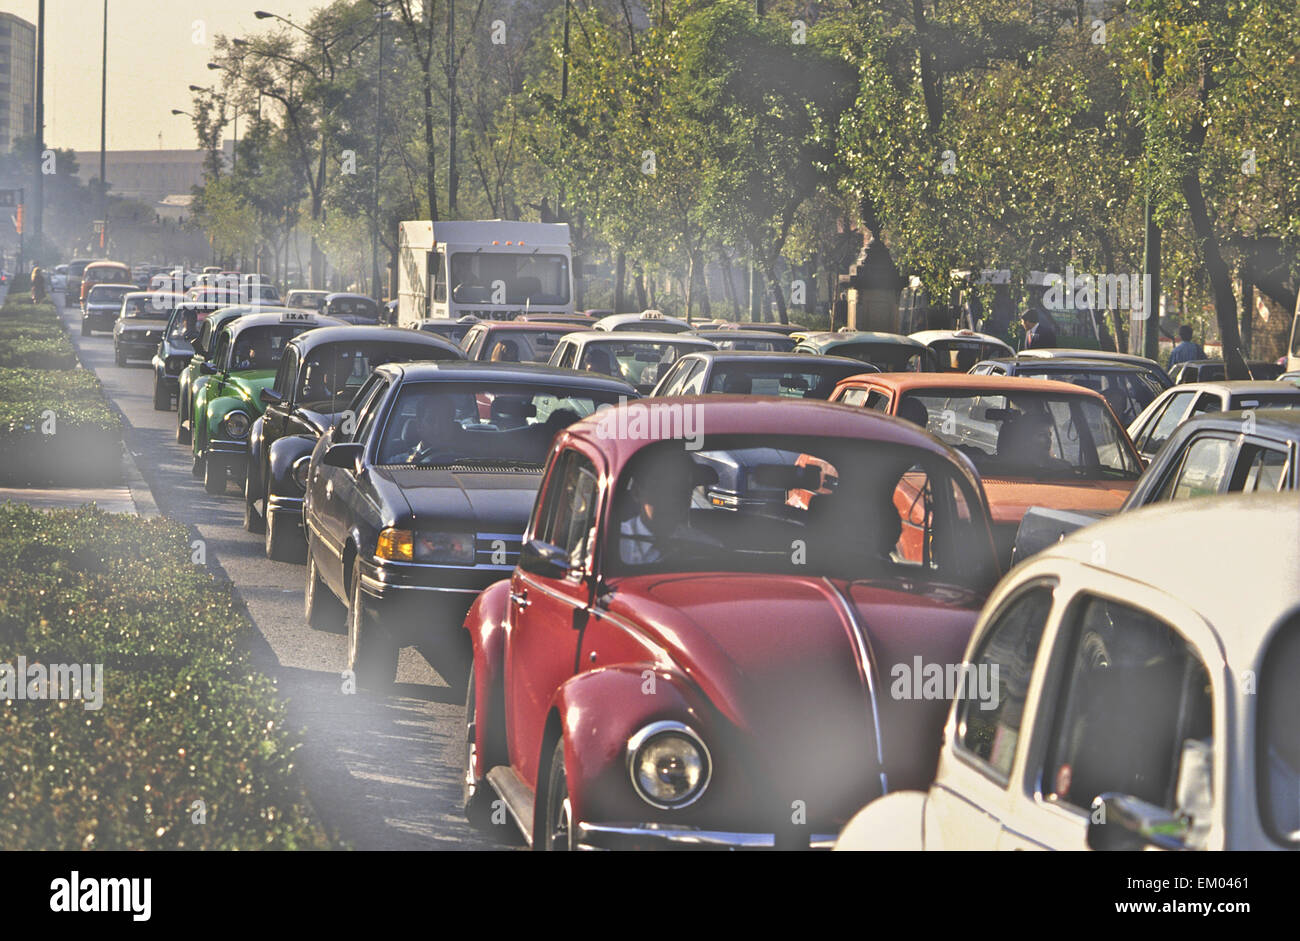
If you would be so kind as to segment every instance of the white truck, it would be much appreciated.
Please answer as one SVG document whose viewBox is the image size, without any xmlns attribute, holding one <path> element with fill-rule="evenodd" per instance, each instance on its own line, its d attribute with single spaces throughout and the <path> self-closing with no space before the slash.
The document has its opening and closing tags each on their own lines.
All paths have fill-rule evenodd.
<svg viewBox="0 0 1300 941">
<path fill-rule="evenodd" d="M 483 320 L 508 320 L 523 315 L 574 313 L 570 233 L 568 225 L 500 220 L 474 221 L 406 221 L 399 223 L 398 326 L 414 327 L 426 319 L 458 319 L 468 314 Z"/>
</svg>

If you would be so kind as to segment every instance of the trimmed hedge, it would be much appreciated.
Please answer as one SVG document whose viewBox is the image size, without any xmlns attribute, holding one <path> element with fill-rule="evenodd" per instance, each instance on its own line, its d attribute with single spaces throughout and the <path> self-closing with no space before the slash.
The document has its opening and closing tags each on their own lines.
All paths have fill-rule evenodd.
<svg viewBox="0 0 1300 941">
<path fill-rule="evenodd" d="M 90 486 L 117 483 L 121 480 L 121 421 L 107 404 L 96 376 L 77 367 L 75 353 L 52 304 L 31 305 L 30 300 L 10 295 L 0 313 L 0 485 Z"/>
<path fill-rule="evenodd" d="M 29 664 L 103 664 L 102 708 L 86 709 L 83 701 L 0 700 L 0 845 L 8 849 L 326 849 L 332 845 L 300 782 L 295 757 L 301 743 L 285 729 L 285 710 L 271 681 L 253 669 L 245 646 L 251 629 L 229 586 L 218 585 L 204 568 L 191 563 L 190 531 L 172 521 L 106 513 L 93 508 L 47 512 L 12 503 L 0 507 L 0 662 L 15 668 L 21 654 Z M 194 823 L 195 801 L 205 803 L 206 821 Z"/>
</svg>

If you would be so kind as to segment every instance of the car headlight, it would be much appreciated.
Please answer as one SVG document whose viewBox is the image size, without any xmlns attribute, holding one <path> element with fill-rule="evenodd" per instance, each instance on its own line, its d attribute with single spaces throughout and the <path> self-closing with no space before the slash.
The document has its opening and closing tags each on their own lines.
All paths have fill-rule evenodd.
<svg viewBox="0 0 1300 941">
<path fill-rule="evenodd" d="M 630 775 L 635 790 L 648 804 L 659 809 L 673 809 L 685 807 L 695 802 L 707 787 L 711 776 L 711 759 L 707 749 L 698 735 L 688 727 L 678 722 L 662 721 L 645 726 L 629 739 L 627 748 Z"/>
<path fill-rule="evenodd" d="M 413 539 L 414 561 L 434 564 L 469 565 L 475 564 L 475 535 L 470 533 L 426 532 L 415 532 Z"/>
<path fill-rule="evenodd" d="M 241 411 L 232 411 L 223 418 L 220 424 L 222 431 L 229 439 L 238 440 L 246 437 L 251 423 L 247 414 Z"/>
<path fill-rule="evenodd" d="M 299 489 L 305 492 L 307 488 L 307 482 L 310 465 L 310 456 L 304 455 L 295 461 L 291 467 L 290 476 Z"/>
<path fill-rule="evenodd" d="M 179 375 L 188 364 L 190 358 L 183 356 L 170 356 L 166 358 L 165 368 L 168 373 Z"/>
</svg>

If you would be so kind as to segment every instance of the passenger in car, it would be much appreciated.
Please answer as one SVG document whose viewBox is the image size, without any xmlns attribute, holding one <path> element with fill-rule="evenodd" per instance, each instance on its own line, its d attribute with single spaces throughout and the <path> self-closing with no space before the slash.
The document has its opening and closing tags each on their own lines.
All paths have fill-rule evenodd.
<svg viewBox="0 0 1300 941">
<path fill-rule="evenodd" d="M 679 449 L 651 448 L 641 455 L 631 479 L 625 520 L 620 524 L 619 552 L 621 561 L 628 565 L 650 565 L 661 561 L 675 553 L 722 547 L 721 543 L 689 526 L 690 499 L 695 485 L 696 463 Z"/>
</svg>

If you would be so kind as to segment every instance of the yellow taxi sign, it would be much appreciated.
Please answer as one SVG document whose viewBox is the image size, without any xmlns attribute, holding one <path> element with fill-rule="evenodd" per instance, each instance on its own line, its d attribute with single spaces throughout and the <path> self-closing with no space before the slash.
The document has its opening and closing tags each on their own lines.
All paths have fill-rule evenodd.
<svg viewBox="0 0 1300 941">
<path fill-rule="evenodd" d="M 317 323 L 317 319 L 314 313 L 307 311 L 286 311 L 281 314 L 280 323 Z"/>
<path fill-rule="evenodd" d="M 653 309 L 644 310 L 640 315 L 640 319 L 647 320 L 661 320 L 665 317 L 661 311 Z"/>
</svg>

